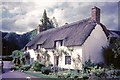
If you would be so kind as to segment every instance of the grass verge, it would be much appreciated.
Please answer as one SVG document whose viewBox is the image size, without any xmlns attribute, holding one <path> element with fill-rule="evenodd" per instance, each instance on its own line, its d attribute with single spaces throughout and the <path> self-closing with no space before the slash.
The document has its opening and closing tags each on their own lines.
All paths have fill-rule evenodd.
<svg viewBox="0 0 120 80">
<path fill-rule="evenodd" d="M 25 71 L 24 73 L 34 76 L 38 77 L 39 78 L 43 78 L 49 80 L 66 80 L 64 79 L 56 77 L 58 76 L 52 75 L 47 75 L 43 74 L 40 72 L 35 72 L 29 71 Z"/>
</svg>

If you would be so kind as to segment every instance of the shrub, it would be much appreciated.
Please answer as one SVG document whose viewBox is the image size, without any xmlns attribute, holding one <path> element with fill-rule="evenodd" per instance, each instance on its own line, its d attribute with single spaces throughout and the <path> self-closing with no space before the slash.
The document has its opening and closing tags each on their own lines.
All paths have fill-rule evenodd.
<svg viewBox="0 0 120 80">
<path fill-rule="evenodd" d="M 115 69 L 120 69 L 120 65 L 118 64 L 120 61 L 120 38 L 111 38 L 110 41 L 110 43 L 108 47 L 104 48 L 103 47 L 104 54 L 104 58 L 107 65 L 110 66 L 112 64 L 113 65 Z"/>
<path fill-rule="evenodd" d="M 44 65 L 38 61 L 36 61 L 32 63 L 32 69 L 35 71 L 41 71 L 41 68 L 45 66 L 46 65 Z"/>
<path fill-rule="evenodd" d="M 15 65 L 21 66 L 23 64 L 23 60 L 20 59 L 23 59 L 23 55 L 24 55 L 23 51 L 15 50 L 11 53 L 13 54 L 9 57 L 12 57 L 14 59 L 12 60 Z"/>
<path fill-rule="evenodd" d="M 43 74 L 47 74 L 47 75 L 51 72 L 53 71 L 49 68 L 47 67 L 43 67 L 42 66 L 41 71 Z"/>
<path fill-rule="evenodd" d="M 78 74 L 73 71 L 69 70 L 65 70 L 67 71 L 62 71 L 57 73 L 57 76 L 60 78 L 78 78 Z"/>
<path fill-rule="evenodd" d="M 82 79 L 83 79 L 85 80 L 89 78 L 89 74 L 88 73 L 84 73 L 83 75 L 82 73 Z"/>
<path fill-rule="evenodd" d="M 11 67 L 11 70 L 19 70 L 20 67 L 19 66 L 15 66 L 15 65 Z"/>
<path fill-rule="evenodd" d="M 88 73 L 91 68 L 95 66 L 95 64 L 91 62 L 90 58 L 87 62 L 86 60 L 84 65 L 83 63 L 83 68 L 85 73 Z"/>
<path fill-rule="evenodd" d="M 45 63 L 46 67 L 52 67 L 53 65 L 50 61 L 46 61 Z"/>
<path fill-rule="evenodd" d="M 117 70 L 110 70 L 106 72 L 108 76 L 106 77 L 109 78 L 114 78 L 119 79 L 120 77 L 120 70 L 119 69 Z"/>
<path fill-rule="evenodd" d="M 98 69 L 97 66 L 96 66 L 92 68 L 91 67 L 90 73 L 95 75 L 97 77 L 101 77 L 99 78 L 104 77 L 108 76 L 107 75 L 105 72 L 106 70 L 105 69 L 100 67 Z"/>
<path fill-rule="evenodd" d="M 20 66 L 20 70 L 27 71 L 32 67 L 29 65 L 25 65 L 21 67 Z"/>
</svg>

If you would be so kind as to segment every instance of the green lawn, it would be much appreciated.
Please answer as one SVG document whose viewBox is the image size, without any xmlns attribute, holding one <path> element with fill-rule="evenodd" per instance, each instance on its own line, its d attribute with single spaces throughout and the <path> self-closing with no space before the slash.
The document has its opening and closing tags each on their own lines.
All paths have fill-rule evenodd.
<svg viewBox="0 0 120 80">
<path fill-rule="evenodd" d="M 66 80 L 64 79 L 59 79 L 61 78 L 58 79 L 57 76 L 53 75 L 47 75 L 43 74 L 40 72 L 35 72 L 29 71 L 25 71 L 24 73 L 34 76 L 38 77 L 39 78 L 45 78 L 51 80 L 57 80 L 55 79 L 59 80 Z"/>
</svg>

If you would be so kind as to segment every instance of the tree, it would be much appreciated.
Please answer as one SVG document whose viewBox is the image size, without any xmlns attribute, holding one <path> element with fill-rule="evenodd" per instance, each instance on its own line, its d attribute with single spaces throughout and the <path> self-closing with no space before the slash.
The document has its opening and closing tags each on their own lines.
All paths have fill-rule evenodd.
<svg viewBox="0 0 120 80">
<path fill-rule="evenodd" d="M 40 30 L 40 31 L 44 31 L 51 28 L 54 28 L 53 21 L 50 20 L 47 16 L 46 10 L 44 10 L 44 12 L 41 20 L 39 20 L 43 23 L 40 25 L 39 24 Z"/>
<path fill-rule="evenodd" d="M 45 9 L 41 20 L 42 24 L 43 25 L 47 25 L 48 20 L 49 22 L 49 17 L 48 19 L 46 11 Z"/>
<path fill-rule="evenodd" d="M 6 55 L 11 55 L 12 51 L 18 49 L 20 49 L 18 43 L 19 43 L 17 39 L 20 38 L 18 37 L 20 36 L 15 33 L 7 33 L 2 39 L 2 55 L 8 56 Z"/>
<path fill-rule="evenodd" d="M 118 64 L 120 61 L 120 38 L 116 38 L 118 39 L 111 39 L 110 43 L 108 47 L 104 48 L 104 57 L 107 65 L 111 65 L 111 64 L 116 68 L 120 68 L 120 65 Z"/>
<path fill-rule="evenodd" d="M 24 53 L 23 52 L 18 50 L 14 50 L 12 53 L 11 57 L 13 58 L 12 62 L 16 65 L 19 66 L 23 64 L 23 59 L 22 61 Z"/>
</svg>

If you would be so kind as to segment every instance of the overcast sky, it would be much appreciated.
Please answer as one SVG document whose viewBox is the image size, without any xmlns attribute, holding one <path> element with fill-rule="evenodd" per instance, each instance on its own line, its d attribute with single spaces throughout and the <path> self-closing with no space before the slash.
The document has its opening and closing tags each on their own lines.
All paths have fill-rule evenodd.
<svg viewBox="0 0 120 80">
<path fill-rule="evenodd" d="M 41 17 L 43 13 L 44 9 L 46 9 L 48 17 L 51 18 L 55 17 L 57 21 L 59 26 L 64 25 L 66 23 L 70 23 L 84 19 L 89 18 L 91 15 L 91 8 L 94 6 L 96 6 L 100 8 L 101 10 L 101 23 L 103 23 L 108 29 L 117 30 L 118 30 L 118 2 L 107 2 L 104 0 L 106 2 L 85 2 L 67 1 L 53 1 L 49 0 L 39 1 L 33 0 L 36 2 L 31 1 L 31 2 L 26 1 L 28 0 L 24 0 L 24 2 L 21 0 L 17 2 L 7 2 L 5 1 L 0 4 L 0 10 L 2 10 L 2 15 L 0 19 L 0 21 L 2 24 L 0 27 L 2 31 L 14 32 L 19 33 L 21 34 L 32 30 L 36 28 L 40 22 Z"/>
</svg>

